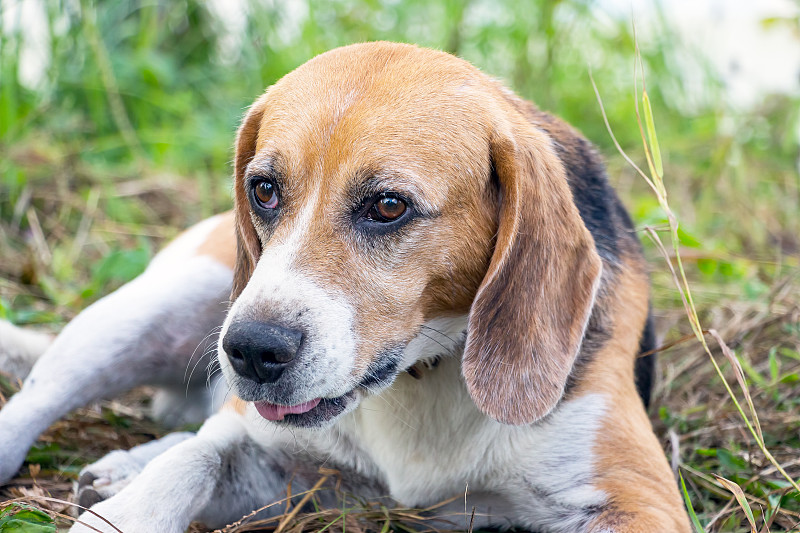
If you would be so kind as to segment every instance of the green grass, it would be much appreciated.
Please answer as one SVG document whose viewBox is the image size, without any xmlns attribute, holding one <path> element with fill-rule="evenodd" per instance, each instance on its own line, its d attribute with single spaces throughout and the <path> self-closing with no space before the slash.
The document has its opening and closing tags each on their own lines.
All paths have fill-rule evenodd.
<svg viewBox="0 0 800 533">
<path fill-rule="evenodd" d="M 19 78 L 24 38 L 6 26 L 0 34 L 0 317 L 56 330 L 85 306 L 140 273 L 159 246 L 186 226 L 231 205 L 229 176 L 234 131 L 245 108 L 270 84 L 317 53 L 350 42 L 379 39 L 407 41 L 455 52 L 580 129 L 606 155 L 611 180 L 632 212 L 652 266 L 654 306 L 667 343 L 693 333 L 671 273 L 644 228 L 667 229 L 668 213 L 641 177 L 619 155 L 607 131 L 589 76 L 590 67 L 616 138 L 636 162 L 647 168 L 634 98 L 634 38 L 630 22 L 599 16 L 592 4 L 575 0 L 518 2 L 310 0 L 305 15 L 281 3 L 249 2 L 245 25 L 229 36 L 203 2 L 187 0 L 178 3 L 128 2 L 47 2 L 51 65 L 36 88 L 24 87 Z M 718 330 L 742 368 L 768 450 L 794 480 L 800 475 L 800 176 L 797 172 L 799 101 L 787 96 L 767 95 L 749 111 L 735 110 L 727 105 L 723 85 L 700 51 L 689 49 L 663 19 L 638 36 L 669 202 L 679 222 L 678 246 L 701 327 Z M 758 531 L 796 531 L 800 522 L 800 498 L 759 449 L 700 343 L 687 339 L 661 355 L 652 418 L 666 453 L 685 481 L 684 493 L 706 532 L 749 531 L 748 506 Z M 31 474 L 0 490 L 0 499 L 43 495 L 66 497 L 78 467 L 111 449 L 133 445 L 163 432 L 141 416 L 147 397 L 139 391 L 122 400 L 79 411 L 47 432 L 29 458 Z M 730 362 L 710 337 L 709 349 L 744 406 Z M 704 75 L 699 91 L 686 89 L 682 67 L 688 65 Z M 748 504 L 742 506 L 716 475 L 738 484 Z M 360 515 L 328 510 L 322 519 Z M 15 385 L 0 381 L 0 394 L 10 395 Z M 63 511 L 57 503 L 41 503 L 41 507 Z M 659 231 L 669 249 L 669 232 Z"/>
</svg>

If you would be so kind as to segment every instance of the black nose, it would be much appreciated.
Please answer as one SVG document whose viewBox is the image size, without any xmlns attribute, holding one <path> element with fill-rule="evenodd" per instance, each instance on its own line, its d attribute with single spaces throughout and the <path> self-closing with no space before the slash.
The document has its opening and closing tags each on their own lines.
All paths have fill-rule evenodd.
<svg viewBox="0 0 800 533">
<path fill-rule="evenodd" d="M 274 324 L 254 321 L 233 322 L 228 329 L 223 340 L 223 348 L 227 355 L 231 364 L 236 372 L 259 383 L 273 383 L 278 380 L 284 370 L 292 364 L 300 347 L 303 337 L 302 332 L 282 327 Z"/>
</svg>

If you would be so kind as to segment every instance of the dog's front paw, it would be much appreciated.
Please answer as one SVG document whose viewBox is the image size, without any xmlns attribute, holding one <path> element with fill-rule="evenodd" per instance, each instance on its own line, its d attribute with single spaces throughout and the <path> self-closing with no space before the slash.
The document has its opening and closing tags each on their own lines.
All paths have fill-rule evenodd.
<svg viewBox="0 0 800 533">
<path fill-rule="evenodd" d="M 85 467 L 81 472 L 75 491 L 75 499 L 82 508 L 90 508 L 94 505 L 115 495 L 130 483 L 140 472 L 145 465 L 127 451 L 118 450 L 109 453 L 98 461 Z"/>
<path fill-rule="evenodd" d="M 190 432 L 175 432 L 155 441 L 139 445 L 126 451 L 120 450 L 111 452 L 98 461 L 85 467 L 82 471 L 75 489 L 76 500 L 79 505 L 85 508 L 89 508 L 93 505 L 114 496 L 131 483 L 151 460 L 173 446 L 193 436 Z"/>
</svg>

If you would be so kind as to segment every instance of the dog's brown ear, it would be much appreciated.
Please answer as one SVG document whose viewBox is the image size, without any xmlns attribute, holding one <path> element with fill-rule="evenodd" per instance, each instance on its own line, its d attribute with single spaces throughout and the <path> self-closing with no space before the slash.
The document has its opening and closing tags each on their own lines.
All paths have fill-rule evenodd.
<svg viewBox="0 0 800 533">
<path fill-rule="evenodd" d="M 235 158 L 234 163 L 234 201 L 237 247 L 237 253 L 231 298 L 231 302 L 241 294 L 252 275 L 261 252 L 261 244 L 250 217 L 249 203 L 245 189 L 244 180 L 246 167 L 255 155 L 258 134 L 265 107 L 265 97 L 261 96 L 249 109 L 237 133 Z"/>
<path fill-rule="evenodd" d="M 486 274 L 470 310 L 466 344 L 462 367 L 468 390 L 479 409 L 500 422 L 511 424 L 527 424 L 543 418 L 554 408 L 562 397 L 591 312 L 602 269 L 602 264 L 591 235 L 583 223 L 573 201 L 562 162 L 557 157 L 546 134 L 527 124 L 506 124 L 490 138 L 491 156 L 500 189 L 499 224 L 494 251 Z"/>
</svg>

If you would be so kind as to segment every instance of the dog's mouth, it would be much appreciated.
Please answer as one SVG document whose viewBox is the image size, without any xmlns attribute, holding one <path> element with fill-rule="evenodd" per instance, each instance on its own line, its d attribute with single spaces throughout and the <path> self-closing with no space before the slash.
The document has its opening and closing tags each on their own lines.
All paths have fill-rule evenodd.
<svg viewBox="0 0 800 533">
<path fill-rule="evenodd" d="M 318 398 L 295 405 L 281 405 L 263 401 L 253 402 L 256 410 L 264 419 L 274 422 L 286 424 L 297 427 L 318 427 L 327 423 L 341 415 L 352 402 L 356 400 L 356 389 L 336 398 Z"/>
<path fill-rule="evenodd" d="M 313 428 L 326 425 L 350 409 L 354 408 L 365 394 L 373 394 L 378 392 L 383 388 L 392 384 L 400 371 L 399 367 L 405 345 L 397 345 L 382 352 L 364 374 L 357 386 L 344 394 L 334 398 L 318 397 L 305 402 L 292 405 L 280 404 L 251 397 L 255 408 L 261 417 L 275 423 L 297 427 Z"/>
</svg>

